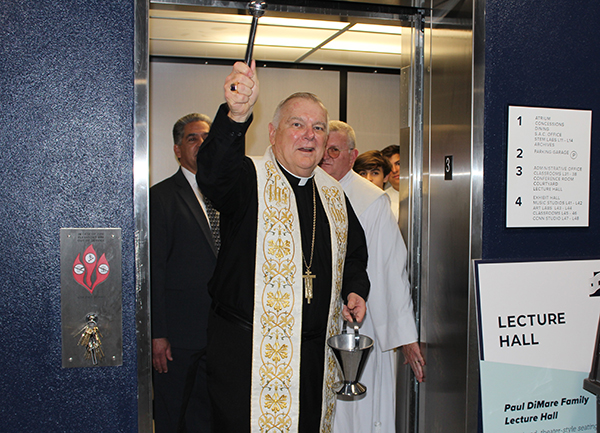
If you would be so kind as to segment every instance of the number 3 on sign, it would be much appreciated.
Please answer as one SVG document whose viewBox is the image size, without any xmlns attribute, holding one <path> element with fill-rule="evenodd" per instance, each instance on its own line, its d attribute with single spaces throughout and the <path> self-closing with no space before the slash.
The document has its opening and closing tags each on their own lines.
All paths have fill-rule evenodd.
<svg viewBox="0 0 600 433">
<path fill-rule="evenodd" d="M 521 148 L 517 148 L 516 151 L 517 153 L 516 158 L 521 159 L 523 158 L 523 149 Z M 518 166 L 517 165 L 515 174 L 516 176 L 520 176 L 524 173 L 523 172 L 522 166 Z M 515 202 L 516 205 L 521 206 L 522 204 L 522 198 L 518 197 Z M 519 123 L 519 126 L 521 126 L 521 117 L 517 119 Z"/>
<path fill-rule="evenodd" d="M 517 166 L 516 169 L 516 174 L 517 176 L 521 176 L 523 173 L 522 167 L 521 166 Z"/>
<path fill-rule="evenodd" d="M 516 151 L 517 153 L 516 158 L 518 159 L 522 159 L 523 157 L 523 149 L 521 148 L 517 148 Z M 522 166 L 516 166 L 516 176 L 520 176 L 523 174 L 523 170 Z"/>
</svg>

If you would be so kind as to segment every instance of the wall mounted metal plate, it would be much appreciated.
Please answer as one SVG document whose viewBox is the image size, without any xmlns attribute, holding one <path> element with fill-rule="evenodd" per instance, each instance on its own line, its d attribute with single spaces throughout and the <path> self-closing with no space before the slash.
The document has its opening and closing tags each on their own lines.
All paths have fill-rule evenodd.
<svg viewBox="0 0 600 433">
<path fill-rule="evenodd" d="M 62 368 L 105 366 L 117 366 L 122 364 L 122 289 L 121 228 L 62 228 L 60 232 L 62 350 Z"/>
</svg>

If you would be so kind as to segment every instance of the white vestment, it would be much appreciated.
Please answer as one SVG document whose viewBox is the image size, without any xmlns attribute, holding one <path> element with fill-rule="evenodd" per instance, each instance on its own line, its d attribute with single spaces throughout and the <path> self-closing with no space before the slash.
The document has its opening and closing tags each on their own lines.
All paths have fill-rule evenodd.
<svg viewBox="0 0 600 433">
<path fill-rule="evenodd" d="M 385 193 L 389 196 L 391 203 L 391 209 L 397 222 L 398 222 L 399 218 L 399 191 L 395 190 L 391 185 L 389 187 L 385 189 Z"/>
<path fill-rule="evenodd" d="M 418 337 L 414 319 L 413 306 L 406 267 L 407 253 L 406 246 L 391 210 L 388 195 L 382 190 L 350 169 L 340 182 L 356 213 L 365 233 L 368 251 L 368 261 L 367 272 L 372 286 L 367 302 L 367 315 L 363 322 L 360 333 L 374 338 L 374 347 L 359 381 L 368 388 L 364 398 L 348 401 L 338 399 L 334 425 L 334 433 L 395 433 L 396 368 L 397 358 L 394 348 L 417 341 Z"/>
<path fill-rule="evenodd" d="M 255 293 L 254 311 L 251 407 L 251 432 L 298 432 L 300 412 L 300 364 L 303 298 L 303 278 L 301 234 L 298 211 L 294 192 L 278 166 L 270 146 L 262 158 L 252 158 L 256 168 L 258 196 Z M 348 220 L 344 195 L 339 185 L 318 166 L 314 172 L 314 181 L 330 226 L 332 260 L 331 293 L 327 331 L 327 337 L 339 334 L 342 306 L 340 298 L 347 244 Z M 323 347 L 325 353 L 320 432 L 330 432 L 336 400 L 333 387 L 336 377 L 334 354 L 327 347 Z"/>
</svg>

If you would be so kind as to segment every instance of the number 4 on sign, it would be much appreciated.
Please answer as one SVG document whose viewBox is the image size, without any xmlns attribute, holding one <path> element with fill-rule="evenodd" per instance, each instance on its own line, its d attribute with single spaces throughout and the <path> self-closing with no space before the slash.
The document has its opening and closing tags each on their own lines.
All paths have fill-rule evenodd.
<svg viewBox="0 0 600 433">
<path fill-rule="evenodd" d="M 521 197 L 518 197 L 516 201 L 515 202 L 516 205 L 520 206 L 522 205 L 522 201 Z"/>
</svg>

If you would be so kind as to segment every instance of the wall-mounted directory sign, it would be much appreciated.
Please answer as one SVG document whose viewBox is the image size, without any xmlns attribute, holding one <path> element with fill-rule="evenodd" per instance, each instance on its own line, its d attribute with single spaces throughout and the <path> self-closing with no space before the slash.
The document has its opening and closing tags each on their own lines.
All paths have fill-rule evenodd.
<svg viewBox="0 0 600 433">
<path fill-rule="evenodd" d="M 510 106 L 508 114 L 507 202 L 507 227 L 587 227 L 589 218 L 589 194 L 591 131 L 591 111 L 545 108 Z"/>
<path fill-rule="evenodd" d="M 583 389 L 583 381 L 589 374 L 593 357 L 598 319 L 600 311 L 600 260 L 529 262 L 505 262 L 475 261 L 477 288 L 480 359 L 480 377 L 483 431 L 487 433 L 555 433 L 596 431 L 596 400 L 594 395 Z"/>
</svg>

